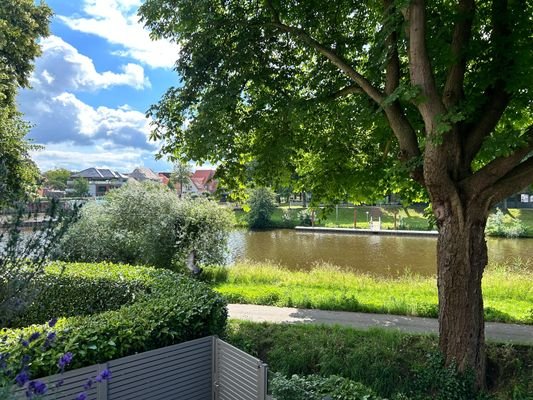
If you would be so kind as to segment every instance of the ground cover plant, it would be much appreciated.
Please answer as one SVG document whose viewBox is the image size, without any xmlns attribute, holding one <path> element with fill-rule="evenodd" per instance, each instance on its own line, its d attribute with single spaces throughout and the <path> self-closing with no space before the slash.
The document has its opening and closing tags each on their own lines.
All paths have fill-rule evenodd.
<svg viewBox="0 0 533 400">
<path fill-rule="evenodd" d="M 468 380 L 474 376 L 462 376 L 453 368 L 443 368 L 443 360 L 438 351 L 438 338 L 431 335 L 413 335 L 376 329 L 365 331 L 336 326 L 273 324 L 230 321 L 226 340 L 234 345 L 267 362 L 271 371 L 282 375 L 285 385 L 294 373 L 300 375 L 295 381 L 307 380 L 317 387 L 320 381 L 327 381 L 327 377 L 334 375 L 351 380 L 343 384 L 360 384 L 359 389 L 388 399 L 417 400 L 471 400 L 475 399 L 530 400 L 533 392 L 533 382 L 530 378 L 533 365 L 533 347 L 489 343 L 487 348 L 488 360 L 488 393 L 476 397 Z M 346 393 L 344 397 L 331 397 L 335 399 L 353 400 Z M 321 379 L 307 378 L 313 374 L 319 375 Z M 294 383 L 289 389 L 294 389 Z"/>
<path fill-rule="evenodd" d="M 204 279 L 212 284 L 213 288 L 220 293 L 231 303 L 245 303 L 318 309 L 386 313 L 430 317 L 438 317 L 437 290 L 434 277 L 424 277 L 408 273 L 395 278 L 386 278 L 344 271 L 329 265 L 318 266 L 310 271 L 291 271 L 275 265 L 249 262 L 229 267 L 215 267 L 204 270 Z M 483 285 L 485 316 L 488 321 L 511 322 L 533 324 L 533 272 L 528 263 L 517 260 L 507 264 L 490 266 L 484 276 Z"/>
<path fill-rule="evenodd" d="M 45 302 L 36 312 L 31 312 L 21 317 L 19 324 L 40 322 L 40 324 L 11 329 L 4 329 L 0 349 L 1 354 L 9 353 L 12 361 L 18 363 L 28 349 L 35 348 L 40 349 L 29 366 L 32 377 L 45 376 L 56 372 L 58 358 L 70 351 L 74 356 L 70 368 L 76 368 L 213 334 L 223 334 L 226 322 L 226 309 L 224 300 L 202 283 L 167 270 L 105 263 L 97 264 L 77 264 L 54 265 L 47 272 L 52 280 L 54 276 L 58 281 L 45 289 L 41 300 Z M 46 335 L 41 334 L 46 328 L 47 318 L 60 317 L 55 326 L 56 339 L 53 345 L 46 345 Z M 77 280 L 82 296 L 75 290 L 63 290 L 63 284 Z M 108 303 L 99 305 L 102 296 L 107 296 L 113 289 L 122 294 L 131 293 L 125 296 L 119 295 L 109 297 Z M 68 316 L 58 316 L 54 311 L 60 303 L 62 312 Z M 20 340 L 34 335 L 35 339 L 30 344 Z M 94 307 L 94 313 L 87 315 L 87 310 Z M 109 311 L 102 310 L 107 304 Z M 45 290 L 50 290 L 48 298 Z M 63 268 L 63 274 L 57 274 Z"/>
</svg>

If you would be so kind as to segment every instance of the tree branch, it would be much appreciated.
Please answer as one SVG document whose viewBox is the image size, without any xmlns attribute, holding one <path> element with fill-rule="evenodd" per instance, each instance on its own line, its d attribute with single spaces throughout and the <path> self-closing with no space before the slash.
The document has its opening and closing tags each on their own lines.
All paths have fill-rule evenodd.
<svg viewBox="0 0 533 400">
<path fill-rule="evenodd" d="M 351 94 L 360 93 L 364 93 L 364 91 L 358 86 L 353 85 L 349 85 L 335 92 L 328 95 L 327 98 L 332 99 L 336 99 L 347 96 Z"/>
<path fill-rule="evenodd" d="M 332 49 L 325 46 L 317 41 L 304 30 L 284 24 L 280 19 L 279 14 L 273 5 L 271 0 L 265 0 L 266 5 L 272 15 L 270 25 L 282 31 L 293 35 L 307 45 L 320 53 L 361 88 L 363 92 L 382 107 L 386 96 L 369 82 L 364 76 L 360 74 L 345 60 Z M 416 134 L 403 112 L 399 104 L 384 106 L 384 111 L 391 127 L 399 142 L 401 151 L 400 158 L 403 162 L 421 156 Z M 423 175 L 421 170 L 413 172 L 413 179 L 423 184 Z M 393 87 L 394 81 L 388 86 Z M 398 83 L 399 81 L 399 66 L 398 68 Z"/>
<path fill-rule="evenodd" d="M 472 124 L 465 129 L 468 135 L 465 142 L 465 161 L 471 162 L 481 147 L 484 139 L 491 133 L 499 121 L 511 99 L 511 95 L 505 91 L 506 85 L 504 79 L 498 78 L 492 86 L 490 86 L 485 90 L 484 97 L 488 99 L 474 115 L 480 117 L 476 124 Z M 499 76 L 513 61 L 507 57 L 509 40 L 511 33 L 508 22 L 508 5 L 507 0 L 494 0 L 492 4 L 492 19 L 493 23 L 491 35 L 492 39 L 493 53 L 494 75 Z"/>
<path fill-rule="evenodd" d="M 521 148 L 517 149 L 514 153 L 509 156 L 496 158 L 472 175 L 464 180 L 460 184 L 466 193 L 473 195 L 482 193 L 488 191 L 488 193 L 494 193 L 494 186 L 501 180 L 510 174 L 519 166 L 523 164 L 525 159 L 530 158 L 533 151 L 533 125 L 526 130 L 527 140 L 526 145 Z M 521 187 L 516 187 L 515 190 L 521 189 Z M 533 180 L 533 176 L 529 178 Z"/>
<path fill-rule="evenodd" d="M 533 155 L 520 164 L 502 178 L 496 182 L 491 190 L 492 194 L 489 200 L 489 203 L 491 207 L 495 205 L 499 202 L 508 197 L 532 183 L 533 183 Z"/>
<path fill-rule="evenodd" d="M 463 87 L 467 55 L 466 48 L 470 39 L 471 35 L 472 24 L 475 12 L 475 5 L 474 0 L 460 0 L 458 5 L 457 18 L 452 39 L 451 50 L 453 62 L 449 69 L 443 93 L 443 102 L 447 109 L 457 104 L 463 97 Z"/>
<path fill-rule="evenodd" d="M 400 80 L 400 62 L 398 54 L 397 41 L 397 32 L 391 27 L 386 26 L 389 24 L 394 12 L 394 4 L 393 0 L 383 0 L 385 18 L 384 27 L 390 29 L 390 34 L 386 37 L 387 53 L 386 74 L 385 91 L 388 96 L 398 88 Z"/>
<path fill-rule="evenodd" d="M 511 97 L 505 90 L 505 84 L 502 80 L 498 80 L 495 87 L 490 87 L 485 90 L 484 97 L 488 99 L 482 106 L 476 115 L 481 115 L 476 125 L 470 125 L 465 128 L 467 135 L 464 146 L 465 159 L 469 164 L 473 160 L 480 149 L 485 138 L 493 131 L 510 101 Z"/>
<path fill-rule="evenodd" d="M 418 106 L 420 112 L 424 120 L 427 134 L 432 135 L 435 130 L 437 117 L 445 114 L 445 108 L 438 94 L 433 74 L 429 57 L 426 50 L 425 33 L 425 25 L 426 21 L 424 0 L 412 0 L 408 11 L 409 33 L 409 66 L 411 83 L 421 89 L 422 95 L 425 99 Z"/>
</svg>

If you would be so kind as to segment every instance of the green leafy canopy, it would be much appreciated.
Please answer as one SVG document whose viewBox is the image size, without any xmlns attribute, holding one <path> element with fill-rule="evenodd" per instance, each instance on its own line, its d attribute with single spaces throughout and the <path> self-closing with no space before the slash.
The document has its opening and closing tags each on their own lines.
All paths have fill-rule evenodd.
<svg viewBox="0 0 533 400">
<path fill-rule="evenodd" d="M 179 155 L 202 162 L 222 162 L 219 175 L 235 187 L 244 185 L 251 177 L 261 184 L 286 183 L 297 174 L 299 187 L 312 191 L 316 199 L 349 199 L 357 201 L 378 197 L 387 192 L 400 192 L 406 199 L 415 200 L 422 197 L 421 186 L 408 179 L 414 169 L 421 166 L 426 140 L 423 121 L 416 106 L 427 99 L 409 77 L 407 24 L 404 13 L 409 1 L 271 1 L 149 0 L 140 8 L 140 16 L 155 38 L 169 38 L 182 46 L 175 68 L 184 80 L 182 86 L 170 88 L 158 104 L 151 107 L 148 114 L 155 119 L 153 137 L 164 141 L 162 153 Z M 528 17 L 533 11 L 531 1 L 509 1 L 508 12 L 513 31 L 501 40 L 491 33 L 494 11 L 493 2 L 478 2 L 472 25 L 472 36 L 462 49 L 467 56 L 462 99 L 438 118 L 433 141 L 442 142 L 445 133 L 459 124 L 465 125 L 481 118 L 486 95 L 504 77 L 507 92 L 512 98 L 499 123 L 487 138 L 471 168 L 478 169 L 496 157 L 510 153 L 528 139 L 527 127 L 533 123 L 531 110 L 532 56 Z M 426 4 L 426 43 L 437 86 L 443 90 L 448 70 L 455 60 L 450 44 L 455 23 L 462 17 L 455 1 L 441 0 Z M 396 35 L 400 77 L 398 84 L 379 104 L 369 99 L 344 71 L 321 54 L 317 45 L 330 50 L 355 69 L 374 87 L 387 94 L 385 71 L 388 59 L 387 39 L 392 32 Z M 399 163 L 402 153 L 382 109 L 394 103 L 399 105 L 416 134 L 421 156 Z M 501 63 L 494 62 L 494 57 L 501 57 Z M 393 5 L 385 11 L 386 3 Z"/>
</svg>

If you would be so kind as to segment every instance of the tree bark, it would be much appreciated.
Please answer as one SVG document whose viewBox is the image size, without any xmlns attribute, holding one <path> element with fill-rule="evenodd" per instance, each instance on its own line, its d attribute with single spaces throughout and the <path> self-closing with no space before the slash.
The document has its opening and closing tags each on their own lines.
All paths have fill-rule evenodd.
<svg viewBox="0 0 533 400">
<path fill-rule="evenodd" d="M 439 311 L 439 346 L 448 366 L 454 362 L 461 373 L 473 368 L 476 378 L 476 387 L 485 388 L 486 359 L 484 341 L 484 320 L 481 282 L 484 269 L 487 263 L 487 247 L 484 233 L 488 212 L 485 206 L 472 206 L 459 210 L 463 206 L 444 201 L 438 211 L 440 217 L 438 222 L 439 232 L 437 251 Z"/>
</svg>

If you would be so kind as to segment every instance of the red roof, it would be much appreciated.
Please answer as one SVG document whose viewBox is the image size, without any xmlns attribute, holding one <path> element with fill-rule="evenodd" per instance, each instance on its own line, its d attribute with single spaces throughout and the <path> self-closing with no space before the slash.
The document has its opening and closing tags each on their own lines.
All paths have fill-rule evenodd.
<svg viewBox="0 0 533 400">
<path fill-rule="evenodd" d="M 216 170 L 212 169 L 199 169 L 194 172 L 191 176 L 191 180 L 196 187 L 200 190 L 206 190 L 211 193 L 215 193 L 218 183 L 217 181 L 213 179 L 215 174 Z"/>
</svg>

